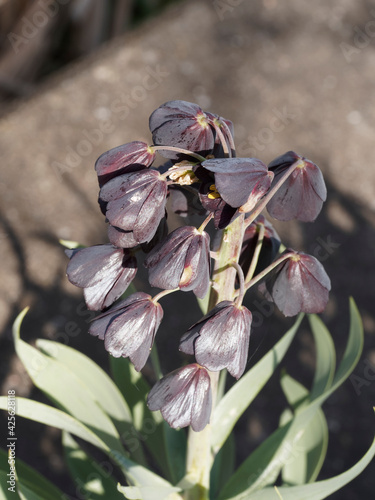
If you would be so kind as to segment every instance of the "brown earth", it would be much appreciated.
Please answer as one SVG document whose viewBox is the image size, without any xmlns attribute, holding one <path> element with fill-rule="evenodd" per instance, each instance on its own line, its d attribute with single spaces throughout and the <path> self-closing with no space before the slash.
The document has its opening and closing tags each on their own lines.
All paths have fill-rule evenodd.
<svg viewBox="0 0 375 500">
<path fill-rule="evenodd" d="M 364 385 L 359 389 L 349 380 L 324 406 L 331 434 L 327 460 L 320 477 L 325 478 L 344 472 L 362 456 L 371 443 L 374 430 L 375 375 L 375 256 L 375 157 L 373 143 L 375 128 L 375 48 L 375 3 L 366 1 L 338 0 L 334 2 L 292 0 L 287 3 L 276 0 L 182 2 L 128 36 L 116 40 L 91 57 L 73 65 L 48 80 L 31 99 L 19 101 L 3 113 L 0 124 L 1 177 L 0 181 L 1 323 L 1 365 L 2 393 L 15 386 L 19 395 L 43 399 L 27 379 L 14 354 L 10 329 L 15 316 L 26 305 L 32 306 L 23 327 L 23 337 L 30 342 L 40 336 L 65 341 L 107 366 L 107 359 L 101 345 L 87 335 L 87 317 L 83 314 L 81 293 L 68 283 L 65 276 L 66 261 L 58 239 L 72 239 L 88 245 L 105 241 L 105 224 L 97 206 L 97 182 L 93 167 L 96 158 L 106 150 L 131 140 L 151 141 L 147 126 L 148 115 L 160 104 L 173 99 L 189 100 L 234 121 L 238 156 L 256 156 L 267 162 L 291 148 L 321 166 L 329 189 L 327 203 L 315 224 L 282 223 L 276 225 L 286 244 L 313 254 L 322 260 L 332 281 L 331 301 L 323 317 L 333 335 L 339 357 L 343 352 L 348 330 L 348 297 L 353 294 L 363 317 L 366 335 L 363 357 L 355 372 Z M 75 487 L 68 484 L 60 453 L 59 434 L 38 424 L 18 419 L 18 456 L 35 466 L 72 495 Z M 240 461 L 274 428 L 284 404 L 276 377 L 240 423 L 237 435 Z M 177 332 L 161 355 L 167 369 L 175 368 L 181 359 L 175 354 L 179 335 L 191 322 L 190 316 L 199 314 L 192 297 L 188 294 L 182 298 L 165 300 L 180 312 L 166 318 L 159 338 L 163 345 L 169 331 Z M 311 381 L 314 359 L 312 341 L 305 324 L 286 361 L 288 371 L 308 385 Z M 374 463 L 363 474 L 331 498 L 339 500 L 366 500 L 372 498 L 375 487 Z M 262 355 L 280 333 L 274 315 L 253 331 L 251 364 Z M 76 322 L 82 333 L 73 337 L 64 331 L 69 320 Z M 187 317 L 183 314 L 190 306 L 194 311 Z M 290 323 L 280 319 L 282 330 Z"/>
</svg>

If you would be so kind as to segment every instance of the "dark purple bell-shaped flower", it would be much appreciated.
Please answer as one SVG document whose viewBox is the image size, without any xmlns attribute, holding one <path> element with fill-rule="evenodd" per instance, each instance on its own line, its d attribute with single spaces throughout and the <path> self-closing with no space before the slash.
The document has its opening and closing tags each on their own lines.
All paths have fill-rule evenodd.
<svg viewBox="0 0 375 500">
<path fill-rule="evenodd" d="M 163 317 L 163 311 L 159 303 L 153 301 L 151 296 L 142 292 L 138 292 L 133 294 L 96 318 L 93 322 L 90 328 L 89 333 L 94 336 L 98 336 L 104 343 L 105 348 L 113 357 L 129 357 L 136 370 L 139 371 L 144 367 L 151 350 L 156 332 L 160 324 Z"/>
<path fill-rule="evenodd" d="M 137 271 L 137 263 L 136 258 L 128 251 L 108 244 L 94 246 L 77 250 L 69 250 L 65 252 L 71 258 L 67 268 L 67 275 L 70 282 L 75 285 L 84 289 L 84 296 L 87 307 L 91 310 L 101 310 L 110 306 L 123 294 L 135 276 Z"/>
<path fill-rule="evenodd" d="M 197 362 L 212 371 L 219 371 L 225 368 L 236 378 L 240 378 L 246 367 L 248 353 L 252 316 L 251 312 L 245 306 L 237 306 L 236 302 L 228 301 L 223 301 L 218 304 L 205 316 L 185 333 L 181 339 L 180 350 L 187 354 L 195 355 Z"/>
<path fill-rule="evenodd" d="M 222 199 L 232 207 L 236 208 L 241 207 L 240 212 L 248 212 L 252 210 L 261 197 L 269 190 L 274 174 L 268 171 L 267 166 L 261 161 L 255 158 L 219 158 L 217 159 L 209 159 L 201 164 L 204 168 L 214 173 L 215 183 L 216 188 Z"/>
<path fill-rule="evenodd" d="M 184 101 L 178 100 L 167 102 L 154 111 L 150 117 L 149 124 L 155 146 L 174 146 L 204 155 L 208 154 L 213 150 L 215 139 L 215 135 L 207 116 L 198 105 Z M 165 150 L 161 153 L 167 158 L 176 159 L 181 157 L 181 154 Z"/>
<path fill-rule="evenodd" d="M 210 376 L 205 368 L 196 364 L 192 364 L 176 370 L 168 374 L 156 383 L 149 393 L 147 403 L 150 410 L 155 411 L 160 410 L 163 417 L 172 428 L 182 428 L 190 425 L 195 432 L 200 432 L 209 423 L 212 405 L 212 400 Z"/>
<path fill-rule="evenodd" d="M 119 175 L 140 170 L 146 167 L 151 166 L 155 158 L 155 153 L 146 143 L 139 141 L 134 141 L 114 148 L 102 154 L 97 160 L 95 164 L 95 169 L 97 173 L 100 187 L 102 186 L 111 179 Z"/>
<path fill-rule="evenodd" d="M 294 316 L 300 312 L 311 313 L 321 313 L 325 308 L 329 298 L 329 291 L 331 288 L 330 280 L 321 263 L 314 257 L 310 255 L 288 249 L 284 253 L 290 254 L 289 258 L 280 264 L 265 283 L 268 298 L 273 301 L 285 316 Z"/>
<path fill-rule="evenodd" d="M 276 183 L 289 167 L 298 162 L 300 163 L 284 183 L 273 196 L 267 205 L 267 209 L 270 215 L 276 219 L 285 221 L 289 220 L 296 219 L 306 222 L 313 222 L 320 213 L 324 201 L 326 200 L 327 192 L 323 176 L 318 166 L 305 158 L 298 155 L 294 151 L 290 151 L 270 162 L 268 167 L 275 175 L 274 183 Z"/>
<path fill-rule="evenodd" d="M 155 170 L 142 170 L 142 171 L 125 174 L 115 177 L 104 185 L 100 191 L 100 200 L 107 203 L 105 213 L 109 223 L 117 229 L 132 233 L 129 238 L 129 247 L 134 246 L 133 241 L 137 244 L 150 241 L 156 233 L 160 222 L 164 216 L 167 194 L 167 184 L 165 179 Z M 122 246 L 125 246 L 126 240 L 125 238 Z"/>
<path fill-rule="evenodd" d="M 210 280 L 210 240 L 209 235 L 205 232 L 200 233 L 194 226 L 185 226 L 176 229 L 161 243 L 151 251 L 144 264 L 149 271 L 149 281 L 152 286 L 164 289 L 174 289 L 178 287 L 183 291 L 188 291 L 192 290 L 198 297 L 203 298 L 208 291 Z"/>
</svg>

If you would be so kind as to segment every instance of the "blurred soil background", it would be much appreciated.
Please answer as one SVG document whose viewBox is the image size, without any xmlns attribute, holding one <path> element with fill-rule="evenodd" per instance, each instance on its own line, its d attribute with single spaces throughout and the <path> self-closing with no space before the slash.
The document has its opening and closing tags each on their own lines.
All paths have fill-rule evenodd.
<svg viewBox="0 0 375 500">
<path fill-rule="evenodd" d="M 351 467 L 368 450 L 374 434 L 375 376 L 375 149 L 375 3 L 367 0 L 304 1 L 258 0 L 181 1 L 162 9 L 167 2 L 42 0 L 38 1 L 0 0 L 0 157 L 0 258 L 0 381 L 2 394 L 15 387 L 17 395 L 47 401 L 33 386 L 14 353 L 10 328 L 18 312 L 27 305 L 31 307 L 22 327 L 22 337 L 31 343 L 40 337 L 61 341 L 87 354 L 108 370 L 108 360 L 101 342 L 87 335 L 89 314 L 85 311 L 81 291 L 70 285 L 65 276 L 66 258 L 58 239 L 70 239 L 88 245 L 106 242 L 106 225 L 97 205 L 98 187 L 93 163 L 103 151 L 133 140 L 151 141 L 147 126 L 150 113 L 167 100 L 184 99 L 234 121 L 238 156 L 255 156 L 267 162 L 292 148 L 321 166 L 328 188 L 328 200 L 315 224 L 274 223 L 285 244 L 320 258 L 332 280 L 331 299 L 323 318 L 333 335 L 338 357 L 342 356 L 348 333 L 348 299 L 351 294 L 358 304 L 365 326 L 364 354 L 352 377 L 324 406 L 330 431 L 329 449 L 320 479 L 337 475 Z M 35 467 L 74 498 L 78 494 L 65 469 L 58 430 L 17 418 L 17 456 Z M 236 433 L 238 465 L 276 427 L 285 403 L 280 391 L 279 370 L 239 423 Z M 176 294 L 163 299 L 166 313 L 157 339 L 165 372 L 175 368 L 182 362 L 177 349 L 179 337 L 200 314 L 192 294 Z M 246 300 L 254 315 L 249 367 L 259 360 L 291 324 L 253 295 Z M 282 366 L 309 388 L 314 367 L 314 343 L 305 321 Z M 370 500 L 375 490 L 375 467 L 372 463 L 360 477 L 330 498 L 337 500 Z M 147 290 L 142 271 L 136 281 L 139 289 Z M 169 218 L 170 229 L 178 223 L 177 218 Z M 3 430 L 7 421 L 0 419 Z"/>
</svg>

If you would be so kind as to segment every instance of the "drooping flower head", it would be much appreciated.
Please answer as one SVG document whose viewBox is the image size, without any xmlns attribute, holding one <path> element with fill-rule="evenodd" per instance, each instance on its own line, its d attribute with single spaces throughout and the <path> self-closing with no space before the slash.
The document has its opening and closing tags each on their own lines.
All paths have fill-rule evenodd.
<svg viewBox="0 0 375 500">
<path fill-rule="evenodd" d="M 155 411 L 160 410 L 164 418 L 172 428 L 182 428 L 190 425 L 195 432 L 199 432 L 204 429 L 209 422 L 211 413 L 212 401 L 210 377 L 206 369 L 196 364 L 192 364 L 180 369 L 175 370 L 159 380 L 149 393 L 147 403 L 150 410 Z"/>
<path fill-rule="evenodd" d="M 149 281 L 152 286 L 164 289 L 174 289 L 178 287 L 184 291 L 188 291 L 193 290 L 198 297 L 202 298 L 207 294 L 210 281 L 210 239 L 208 234 L 204 230 L 201 234 L 194 226 L 184 226 L 177 229 L 170 233 L 166 239 L 151 251 L 144 264 L 149 271 Z"/>
<path fill-rule="evenodd" d="M 124 293 L 135 276 L 137 271 L 137 262 L 135 258 L 129 251 L 108 244 L 89 247 L 76 250 L 69 250 L 65 253 L 71 258 L 67 268 L 67 275 L 70 282 L 76 286 L 84 289 L 84 296 L 87 307 L 91 310 L 101 310 L 110 306 Z"/>
<path fill-rule="evenodd" d="M 194 355 L 198 363 L 212 371 L 219 371 L 225 368 L 236 378 L 240 378 L 246 367 L 248 352 L 252 317 L 251 313 L 245 306 L 238 306 L 235 302 L 229 301 L 223 301 L 218 304 L 206 315 L 186 332 L 181 339 L 180 345 L 180 349 L 183 353 Z"/>
<path fill-rule="evenodd" d="M 289 151 L 283 155 L 279 156 L 268 165 L 269 170 L 275 173 L 275 183 L 284 175 L 287 169 L 298 161 L 298 166 L 292 173 L 271 199 L 267 205 L 267 209 L 269 214 L 276 219 L 285 221 L 296 219 L 305 222 L 313 222 L 320 213 L 324 201 L 326 200 L 327 192 L 322 173 L 317 165 L 292 151 Z"/>
<path fill-rule="evenodd" d="M 138 292 L 133 294 L 126 299 L 121 301 L 106 312 L 96 318 L 91 325 L 89 332 L 92 336 L 97 336 L 104 341 L 105 348 L 113 357 L 129 357 L 136 370 L 139 371 L 144 367 L 151 350 L 156 332 L 160 324 L 163 317 L 163 311 L 159 303 L 153 301 L 151 296 L 142 292 Z"/>
<path fill-rule="evenodd" d="M 284 253 L 291 255 L 288 259 L 282 262 L 265 282 L 265 287 L 268 293 L 267 297 L 274 302 L 285 316 L 294 316 L 300 312 L 311 313 L 319 313 L 323 311 L 327 304 L 331 287 L 330 280 L 321 263 L 313 256 L 300 252 L 296 252 L 288 248 Z"/>
</svg>

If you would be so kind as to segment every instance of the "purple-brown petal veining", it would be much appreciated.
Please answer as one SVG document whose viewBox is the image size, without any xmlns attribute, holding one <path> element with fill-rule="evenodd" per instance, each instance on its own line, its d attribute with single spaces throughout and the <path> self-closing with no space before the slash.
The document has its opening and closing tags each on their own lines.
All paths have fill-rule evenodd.
<svg viewBox="0 0 375 500">
<path fill-rule="evenodd" d="M 97 160 L 95 164 L 95 169 L 97 173 L 100 187 L 116 176 L 144 169 L 146 167 L 151 166 L 155 158 L 155 154 L 152 150 L 146 143 L 139 141 L 134 141 L 129 143 L 116 147 L 102 154 Z"/>
<path fill-rule="evenodd" d="M 310 255 L 288 249 L 284 253 L 290 253 L 290 258 L 280 264 L 265 283 L 266 289 L 273 301 L 285 316 L 294 316 L 300 312 L 311 313 L 321 313 L 325 308 L 329 298 L 329 293 L 331 286 L 330 280 L 324 269 L 323 265 L 314 257 Z"/>
<path fill-rule="evenodd" d="M 153 139 L 154 144 L 158 146 L 174 146 L 204 155 L 208 154 L 213 150 L 215 139 L 215 135 L 206 115 L 198 105 L 184 101 L 177 100 L 167 102 L 154 111 L 150 117 L 149 124 Z M 163 149 L 162 154 L 167 158 L 175 159 L 181 158 L 181 154 Z"/>
<path fill-rule="evenodd" d="M 300 163 L 299 164 L 284 183 L 278 190 L 267 204 L 267 209 L 269 214 L 276 219 L 285 221 L 295 219 L 305 222 L 310 222 L 314 221 L 321 211 L 323 203 L 326 200 L 327 192 L 323 176 L 318 166 L 309 160 L 296 154 L 295 152 L 290 151 L 270 162 L 269 169 L 275 174 L 274 185 L 296 161 Z"/>
<path fill-rule="evenodd" d="M 211 311 L 197 323 L 190 328 L 183 336 L 180 343 L 180 350 L 188 354 L 194 354 L 198 363 L 212 371 L 219 371 L 225 368 L 236 378 L 240 378 L 246 367 L 248 352 L 252 317 L 251 312 L 244 306 L 238 307 L 233 301 L 222 301 Z"/>
<path fill-rule="evenodd" d="M 161 322 L 163 315 L 163 311 L 160 304 L 153 302 L 151 296 L 142 292 L 137 292 L 126 299 L 120 302 L 115 306 L 96 318 L 93 322 L 89 331 L 91 335 L 97 336 L 104 341 L 105 348 L 113 357 L 129 357 L 130 361 L 134 364 L 135 369 L 139 371 L 143 368 L 148 358 L 152 347 L 156 332 Z"/>
</svg>

